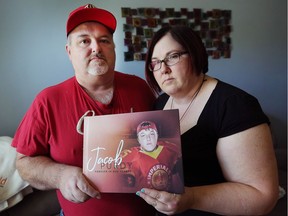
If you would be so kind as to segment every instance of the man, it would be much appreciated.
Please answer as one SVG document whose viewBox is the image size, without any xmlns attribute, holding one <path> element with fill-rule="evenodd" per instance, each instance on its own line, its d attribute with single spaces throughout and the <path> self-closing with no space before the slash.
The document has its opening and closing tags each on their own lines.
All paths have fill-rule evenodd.
<svg viewBox="0 0 288 216">
<path fill-rule="evenodd" d="M 170 142 L 157 140 L 159 138 L 157 127 L 155 123 L 151 121 L 142 121 L 137 127 L 137 139 L 140 145 L 123 151 L 122 154 L 123 162 L 131 164 L 130 170 L 125 174 L 123 175 L 123 179 L 126 183 L 125 185 L 129 187 L 134 187 L 138 190 L 144 187 L 157 189 L 158 190 L 179 193 L 183 193 L 183 187 L 182 164 L 180 147 Z"/>
<path fill-rule="evenodd" d="M 75 71 L 75 76 L 57 85 L 45 89 L 36 97 L 17 130 L 12 144 L 18 151 L 17 167 L 23 179 L 29 182 L 33 187 L 43 190 L 57 189 L 57 195 L 65 216 L 94 215 L 152 215 L 151 210 L 143 201 L 133 194 L 100 194 L 97 188 L 93 188 L 82 174 L 83 150 L 82 122 L 83 116 L 92 113 L 99 115 L 133 112 L 150 110 L 155 98 L 144 81 L 138 77 L 114 71 L 115 61 L 115 47 L 113 39 L 113 34 L 116 28 L 116 18 L 109 12 L 89 4 L 80 7 L 71 12 L 67 21 L 67 42 L 66 49 Z"/>
</svg>

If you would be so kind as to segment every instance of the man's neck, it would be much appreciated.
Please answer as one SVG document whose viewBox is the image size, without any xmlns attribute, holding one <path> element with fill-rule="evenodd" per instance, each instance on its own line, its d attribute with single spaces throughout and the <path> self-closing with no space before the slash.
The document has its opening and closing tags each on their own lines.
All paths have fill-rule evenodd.
<svg viewBox="0 0 288 216">
<path fill-rule="evenodd" d="M 114 90 L 113 86 L 109 89 L 101 90 L 89 91 L 86 89 L 84 90 L 88 93 L 91 98 L 103 104 L 108 104 L 112 101 Z"/>
<path fill-rule="evenodd" d="M 114 76 L 109 78 L 105 75 L 103 76 L 95 77 L 91 77 L 91 79 L 85 80 L 77 79 L 77 76 L 76 78 L 78 82 L 91 98 L 104 104 L 109 104 L 111 101 L 113 97 L 114 89 Z"/>
</svg>

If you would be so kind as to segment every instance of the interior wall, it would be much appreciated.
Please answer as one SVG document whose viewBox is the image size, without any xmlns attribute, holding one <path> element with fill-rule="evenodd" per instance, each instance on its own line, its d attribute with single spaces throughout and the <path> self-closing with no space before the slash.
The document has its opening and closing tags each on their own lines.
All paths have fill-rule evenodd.
<svg viewBox="0 0 288 216">
<path fill-rule="evenodd" d="M 144 0 L 90 0 L 90 2 L 79 0 L 60 1 L 56 0 L 22 0 L 0 0 L 0 27 L 1 31 L 0 46 L 1 53 L 0 64 L 0 135 L 13 136 L 20 121 L 38 92 L 47 86 L 55 84 L 73 76 L 73 70 L 65 51 L 66 38 L 65 33 L 66 20 L 69 12 L 78 6 L 90 3 L 109 10 L 114 13 L 118 21 L 118 26 L 115 34 L 116 52 L 117 56 L 116 69 L 123 72 L 137 75 L 144 78 L 144 62 L 124 62 L 124 52 L 128 48 L 124 47 L 124 35 L 122 27 L 125 19 L 121 17 L 121 7 L 128 7 L 135 8 L 139 7 L 174 8 L 178 10 L 184 7 L 189 9 L 200 8 L 204 10 L 219 9 L 232 10 L 232 31 L 231 35 L 232 41 L 232 54 L 231 59 L 209 60 L 209 75 L 213 76 L 237 86 L 257 97 L 264 111 L 269 115 L 276 138 L 277 145 L 286 145 L 287 139 L 287 7 L 287 0 L 216 0 Z"/>
</svg>

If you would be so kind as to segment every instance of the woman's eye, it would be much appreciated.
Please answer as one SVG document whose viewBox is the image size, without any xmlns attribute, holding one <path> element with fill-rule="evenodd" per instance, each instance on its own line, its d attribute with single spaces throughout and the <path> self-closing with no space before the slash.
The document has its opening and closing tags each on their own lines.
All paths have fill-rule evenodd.
<svg viewBox="0 0 288 216">
<path fill-rule="evenodd" d="M 178 54 L 176 53 L 170 55 L 169 54 L 168 59 L 173 59 L 178 58 Z"/>
<path fill-rule="evenodd" d="M 152 61 L 151 64 L 153 67 L 160 63 L 160 60 L 156 60 L 158 61 Z"/>
</svg>

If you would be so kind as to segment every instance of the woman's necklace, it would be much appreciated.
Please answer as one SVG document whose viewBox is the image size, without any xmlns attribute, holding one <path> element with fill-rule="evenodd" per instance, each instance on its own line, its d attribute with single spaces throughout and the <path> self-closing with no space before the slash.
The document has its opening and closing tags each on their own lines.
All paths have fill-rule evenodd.
<svg viewBox="0 0 288 216">
<path fill-rule="evenodd" d="M 200 86 L 198 88 L 193 95 L 192 98 L 184 112 L 180 118 L 180 123 L 185 116 L 192 104 L 194 100 L 197 96 L 201 89 L 203 85 L 204 81 L 206 81 L 205 76 L 204 74 L 204 76 Z M 171 106 L 170 109 L 173 109 L 173 105 L 174 99 L 172 96 Z"/>
</svg>

